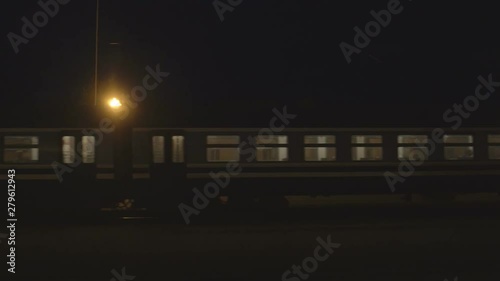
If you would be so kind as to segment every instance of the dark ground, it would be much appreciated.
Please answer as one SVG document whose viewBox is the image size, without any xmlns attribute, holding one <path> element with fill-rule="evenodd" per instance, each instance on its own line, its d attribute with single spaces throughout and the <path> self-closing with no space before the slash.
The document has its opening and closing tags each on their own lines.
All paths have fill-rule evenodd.
<svg viewBox="0 0 500 281">
<path fill-rule="evenodd" d="M 134 280 L 281 280 L 283 272 L 313 255 L 317 237 L 325 239 L 330 235 L 333 242 L 342 243 L 310 276 L 308 280 L 446 280 L 488 280 L 500 280 L 500 198 L 495 193 L 486 195 L 461 197 L 452 202 L 444 200 L 433 201 L 417 199 L 411 203 L 401 201 L 395 197 L 342 197 L 330 199 L 318 198 L 313 202 L 321 207 L 310 207 L 310 199 L 303 198 L 293 201 L 291 209 L 270 215 L 261 211 L 213 211 L 207 214 L 210 220 L 194 221 L 190 226 L 169 223 L 169 218 L 123 219 L 111 213 L 103 213 L 93 221 L 62 223 L 54 216 L 24 223 L 20 220 L 17 232 L 17 262 L 15 278 L 1 280 L 113 280 L 112 269 L 119 271 L 125 266 L 127 275 L 135 276 Z"/>
</svg>

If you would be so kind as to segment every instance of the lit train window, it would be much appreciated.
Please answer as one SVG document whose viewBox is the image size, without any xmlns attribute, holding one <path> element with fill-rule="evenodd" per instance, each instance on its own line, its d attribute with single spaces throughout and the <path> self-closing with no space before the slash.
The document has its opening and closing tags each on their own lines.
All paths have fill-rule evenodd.
<svg viewBox="0 0 500 281">
<path fill-rule="evenodd" d="M 473 159 L 474 155 L 473 147 L 471 146 L 448 146 L 444 148 L 444 158 L 447 160 L 469 160 Z"/>
<path fill-rule="evenodd" d="M 473 144 L 473 135 L 443 135 L 443 141 L 445 145 L 444 150 L 444 160 L 470 160 L 474 158 L 474 151 L 472 146 L 458 145 L 457 144 Z"/>
<path fill-rule="evenodd" d="M 381 144 L 382 142 L 382 136 L 380 135 L 353 135 L 351 138 L 351 143 L 356 144 Z"/>
<path fill-rule="evenodd" d="M 62 139 L 62 151 L 63 163 L 74 163 L 75 161 L 75 137 L 71 136 L 63 136 Z"/>
<path fill-rule="evenodd" d="M 172 136 L 172 162 L 175 163 L 183 163 L 184 161 L 184 136 Z"/>
<path fill-rule="evenodd" d="M 489 159 L 494 160 L 500 160 L 500 146 L 489 146 L 488 149 Z"/>
<path fill-rule="evenodd" d="M 363 147 L 358 146 L 356 147 L 352 147 L 352 160 L 357 161 L 377 161 L 382 160 L 383 156 L 383 151 L 382 147 L 367 147 L 369 146 Z"/>
<path fill-rule="evenodd" d="M 5 136 L 4 139 L 4 145 L 37 145 L 39 144 L 39 140 L 37 136 Z"/>
<path fill-rule="evenodd" d="M 428 136 L 426 135 L 399 135 L 397 139 L 399 144 L 416 144 L 414 143 L 420 144 L 427 143 L 428 141 Z"/>
<path fill-rule="evenodd" d="M 38 148 L 6 148 L 8 149 L 4 149 L 4 162 L 7 163 L 30 163 L 37 162 L 39 159 L 39 152 Z"/>
<path fill-rule="evenodd" d="M 368 146 L 374 144 L 382 144 L 382 135 L 351 135 L 351 143 L 359 145 L 357 146 L 353 146 L 351 150 L 352 160 L 357 161 L 378 161 L 383 159 L 383 151 L 382 147 L 378 146 Z"/>
<path fill-rule="evenodd" d="M 207 136 L 207 143 L 208 145 L 227 144 L 239 144 L 240 142 L 240 138 L 239 136 L 229 135 L 220 135 L 216 136 L 212 135 L 213 136 Z"/>
<path fill-rule="evenodd" d="M 336 159 L 336 148 L 334 147 L 305 147 L 304 150 L 304 160 L 307 161 L 335 161 Z"/>
<path fill-rule="evenodd" d="M 257 147 L 257 151 L 256 160 L 259 161 L 274 161 L 279 162 L 284 161 L 288 161 L 288 148 L 286 147 Z"/>
<path fill-rule="evenodd" d="M 82 139 L 82 162 L 85 163 L 94 163 L 95 161 L 95 137 L 93 136 L 83 136 Z"/>
<path fill-rule="evenodd" d="M 401 160 L 419 161 L 424 160 L 428 160 L 429 155 L 429 151 L 427 147 L 416 147 L 408 146 L 406 147 L 398 147 L 398 159 Z"/>
<path fill-rule="evenodd" d="M 288 139 L 286 135 L 259 135 L 254 139 L 256 140 L 256 144 L 262 145 L 269 144 L 286 144 L 288 143 Z"/>
<path fill-rule="evenodd" d="M 37 146 L 39 143 L 39 138 L 36 136 L 4 136 L 4 146 L 15 146 L 11 148 L 5 148 L 3 157 L 5 163 L 31 163 L 39 161 L 39 149 L 32 146 Z"/>
<path fill-rule="evenodd" d="M 459 143 L 457 144 L 466 143 L 473 143 L 473 136 L 471 135 L 444 135 L 443 138 L 443 142 L 446 143 L 450 144 L 454 144 Z"/>
<path fill-rule="evenodd" d="M 488 143 L 500 143 L 500 135 L 488 135 Z"/>
<path fill-rule="evenodd" d="M 419 144 L 424 144 L 428 143 L 428 135 L 398 135 L 397 140 L 400 145 L 397 149 L 398 155 L 398 160 L 406 160 L 415 161 L 428 160 L 429 155 L 429 151 L 427 147 L 417 146 Z"/>
<path fill-rule="evenodd" d="M 210 162 L 222 162 L 235 161 L 239 161 L 240 156 L 239 149 L 237 148 L 229 148 L 225 147 L 223 148 L 207 148 L 207 161 Z"/>
<path fill-rule="evenodd" d="M 304 161 L 336 161 L 336 148 L 331 146 L 305 146 L 304 149 Z M 315 145 L 317 144 L 332 145 L 336 143 L 336 137 L 333 135 L 305 135 L 304 138 L 304 145 Z"/>
<path fill-rule="evenodd" d="M 164 163 L 165 161 L 165 154 L 164 147 L 165 149 L 164 142 L 164 136 L 153 136 L 152 139 L 153 160 L 153 163 Z"/>
<path fill-rule="evenodd" d="M 304 136 L 304 143 L 307 144 L 335 144 L 336 142 L 336 137 L 333 135 L 308 135 Z"/>
<path fill-rule="evenodd" d="M 500 160 L 500 144 L 500 135 L 488 135 L 488 143 L 491 144 L 498 144 L 496 145 L 492 145 L 488 146 L 488 151 L 489 159 L 492 160 Z"/>
</svg>

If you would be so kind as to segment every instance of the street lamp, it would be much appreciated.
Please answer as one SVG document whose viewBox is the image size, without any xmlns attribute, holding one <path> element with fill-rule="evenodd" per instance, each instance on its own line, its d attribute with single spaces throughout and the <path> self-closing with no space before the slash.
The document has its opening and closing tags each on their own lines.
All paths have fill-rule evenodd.
<svg viewBox="0 0 500 281">
<path fill-rule="evenodd" d="M 120 100 L 116 98 L 113 98 L 108 101 L 108 105 L 113 109 L 117 109 L 121 107 L 122 105 L 122 104 Z"/>
</svg>

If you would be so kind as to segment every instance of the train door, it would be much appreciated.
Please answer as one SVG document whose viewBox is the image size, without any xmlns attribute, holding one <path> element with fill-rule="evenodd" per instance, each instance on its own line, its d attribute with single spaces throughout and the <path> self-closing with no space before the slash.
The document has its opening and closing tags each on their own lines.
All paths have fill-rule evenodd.
<svg viewBox="0 0 500 281">
<path fill-rule="evenodd" d="M 94 136 L 86 136 L 80 131 L 76 131 L 64 130 L 60 136 L 60 149 L 61 153 L 60 156 L 63 164 L 68 166 L 72 171 L 64 175 L 68 178 L 68 182 L 64 177 L 65 182 L 72 184 L 79 183 L 83 184 L 85 182 L 88 186 L 88 181 L 94 182 L 96 175 L 96 162 L 95 149 L 96 145 Z"/>
<path fill-rule="evenodd" d="M 169 131 L 155 131 L 150 134 L 151 146 L 152 148 L 151 167 L 158 167 L 161 171 L 161 175 L 177 176 L 176 170 L 182 171 L 185 167 L 185 152 L 184 145 L 185 138 L 184 133 L 179 131 L 175 132 Z"/>
<path fill-rule="evenodd" d="M 186 177 L 186 163 L 185 136 L 183 131 L 179 130 L 160 130 L 151 132 L 150 137 L 152 152 L 150 167 L 151 181 L 153 188 L 154 194 L 158 194 L 163 202 L 174 200 L 178 201 L 184 189 Z"/>
</svg>

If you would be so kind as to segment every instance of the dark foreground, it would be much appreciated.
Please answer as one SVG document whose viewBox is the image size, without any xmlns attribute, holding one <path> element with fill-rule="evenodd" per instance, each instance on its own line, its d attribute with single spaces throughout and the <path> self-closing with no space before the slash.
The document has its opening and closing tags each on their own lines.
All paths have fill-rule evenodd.
<svg viewBox="0 0 500 281">
<path fill-rule="evenodd" d="M 16 275 L 9 274 L 10 280 L 66 280 L 283 280 L 282 275 L 294 265 L 302 265 L 305 258 L 312 257 L 321 239 L 341 244 L 323 261 L 318 261 L 317 269 L 302 273 L 302 278 L 294 274 L 287 275 L 288 280 L 421 280 L 476 280 L 500 280 L 500 201 L 497 195 L 486 200 L 474 200 L 470 202 L 390 203 L 362 205 L 358 201 L 317 208 L 296 207 L 286 211 L 269 215 L 261 211 L 232 211 L 231 215 L 213 210 L 205 215 L 217 217 L 187 226 L 179 223 L 169 223 L 167 218 L 123 219 L 104 213 L 100 218 L 72 223 L 60 223 L 56 217 L 39 218 L 38 222 L 22 223 L 20 218 L 16 235 Z M 8 250 L 2 242 L 2 255 Z M 323 249 L 319 253 L 325 257 L 327 251 Z M 123 269 L 126 276 L 121 277 Z"/>
</svg>

